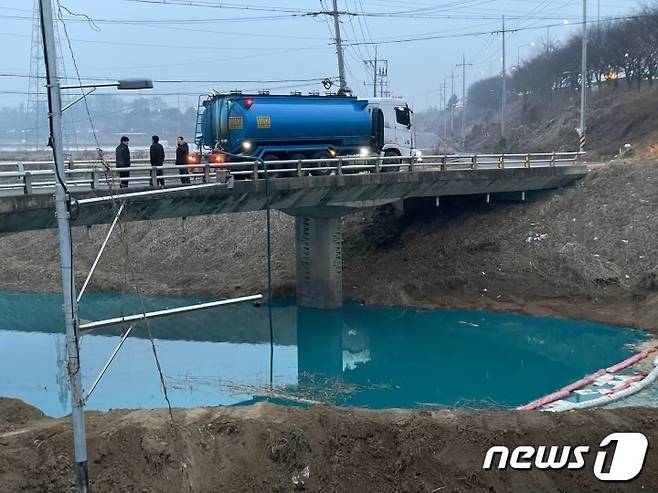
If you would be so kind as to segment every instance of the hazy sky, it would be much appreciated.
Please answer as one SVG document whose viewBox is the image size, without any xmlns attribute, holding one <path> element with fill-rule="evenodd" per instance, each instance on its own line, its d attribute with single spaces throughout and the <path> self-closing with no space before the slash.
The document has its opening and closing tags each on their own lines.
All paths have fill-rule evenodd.
<svg viewBox="0 0 658 493">
<path fill-rule="evenodd" d="M 279 88 L 279 92 L 323 90 L 319 83 L 295 82 L 219 82 L 233 80 L 319 79 L 337 74 L 332 18 L 325 15 L 302 15 L 332 7 L 329 0 L 287 0 L 249 0 L 243 1 L 195 0 L 60 0 L 61 5 L 74 13 L 85 14 L 95 20 L 95 25 L 65 13 L 65 19 L 81 76 L 101 78 L 146 77 L 158 80 L 211 80 L 216 82 L 157 83 L 151 94 L 163 94 L 169 104 L 196 105 L 196 95 L 212 90 Z M 581 28 L 582 2 L 578 0 L 415 0 L 404 2 L 393 0 L 339 0 L 339 10 L 368 15 L 342 16 L 341 29 L 347 44 L 346 57 L 349 84 L 358 95 L 369 95 L 373 89 L 363 86 L 373 78 L 362 59 L 374 58 L 374 46 L 353 43 L 378 42 L 378 57 L 388 59 L 391 92 L 406 98 L 419 110 L 439 102 L 439 86 L 454 68 L 461 78 L 461 69 L 455 68 L 465 53 L 466 62 L 475 64 L 467 69 L 467 82 L 501 72 L 502 39 L 500 34 L 486 34 L 501 29 L 501 15 L 506 14 L 507 29 L 522 29 L 507 35 L 508 68 L 529 56 L 547 39 L 547 25 L 554 43 Z M 31 71 L 30 56 L 33 0 L 0 0 L 0 40 L 5 48 L 0 63 L 0 74 L 28 75 Z M 641 3 L 635 0 L 588 0 L 590 19 L 596 20 L 599 3 L 601 19 L 629 14 Z M 11 106 L 27 101 L 27 92 L 29 79 L 0 76 L 0 106 Z M 75 74 L 63 32 L 60 39 L 68 77 Z M 460 79 L 455 81 L 455 93 L 462 93 Z M 422 37 L 431 39 L 403 41 Z"/>
</svg>

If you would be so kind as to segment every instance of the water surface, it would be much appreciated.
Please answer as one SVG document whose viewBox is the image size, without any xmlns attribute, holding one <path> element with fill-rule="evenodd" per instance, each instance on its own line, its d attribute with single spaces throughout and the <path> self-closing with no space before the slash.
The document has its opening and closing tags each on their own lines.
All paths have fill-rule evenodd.
<svg viewBox="0 0 658 493">
<path fill-rule="evenodd" d="M 245 304 L 151 321 L 149 325 L 156 346 L 170 401 L 176 407 L 246 404 L 265 399 L 288 403 L 328 402 L 343 406 L 379 408 L 431 408 L 444 406 L 495 407 L 507 408 L 520 405 L 633 354 L 631 346 L 645 339 L 641 332 L 594 323 L 463 310 L 426 310 L 362 306 L 348 301 L 343 310 L 323 311 L 296 307 L 293 299 L 276 303 L 273 309 L 274 331 L 273 356 L 271 360 L 267 308 Z M 70 412 L 63 362 L 65 354 L 61 300 L 59 295 L 0 292 L 0 395 L 20 398 L 56 417 Z M 146 327 L 138 325 L 127 340 L 112 366 L 87 403 L 90 410 L 166 406 Z M 88 389 L 116 345 L 125 326 L 83 337 L 81 355 L 84 388 Z M 140 312 L 141 302 L 135 297 L 116 294 L 86 294 L 79 311 L 83 320 L 96 320 Z M 142 301 L 147 311 L 209 300 L 159 297 L 147 297 Z"/>
</svg>

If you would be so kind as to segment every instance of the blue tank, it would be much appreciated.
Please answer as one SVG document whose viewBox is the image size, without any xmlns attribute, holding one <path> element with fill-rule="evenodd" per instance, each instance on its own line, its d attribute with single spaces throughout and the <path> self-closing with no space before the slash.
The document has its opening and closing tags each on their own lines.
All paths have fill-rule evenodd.
<svg viewBox="0 0 658 493">
<path fill-rule="evenodd" d="M 213 149 L 230 153 L 278 159 L 298 158 L 300 154 L 310 158 L 316 158 L 324 153 L 339 154 L 354 154 L 364 147 L 374 150 L 380 144 L 374 118 L 369 110 L 367 101 L 348 96 L 254 95 L 231 94 L 213 96 L 204 102 L 205 110 L 202 116 L 202 144 Z"/>
</svg>

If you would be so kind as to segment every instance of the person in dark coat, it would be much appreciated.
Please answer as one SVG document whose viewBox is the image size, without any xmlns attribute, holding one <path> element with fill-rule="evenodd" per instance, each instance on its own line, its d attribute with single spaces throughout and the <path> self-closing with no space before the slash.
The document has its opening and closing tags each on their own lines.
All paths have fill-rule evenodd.
<svg viewBox="0 0 658 493">
<path fill-rule="evenodd" d="M 177 140 L 176 159 L 175 165 L 187 165 L 188 163 L 189 146 L 183 137 L 179 136 Z M 185 175 L 189 174 L 189 168 L 182 168 L 178 170 L 180 175 Z M 181 176 L 181 183 L 186 184 L 190 184 L 190 178 Z"/>
<path fill-rule="evenodd" d="M 120 140 L 120 145 L 116 149 L 116 168 L 129 168 L 131 163 L 130 162 L 130 151 L 128 146 L 129 138 L 126 136 L 122 136 Z M 120 183 L 120 188 L 126 188 L 129 184 L 127 178 L 129 178 L 129 171 L 119 171 Z"/>
<path fill-rule="evenodd" d="M 164 165 L 165 157 L 165 152 L 163 146 L 159 142 L 159 136 L 155 135 L 152 138 L 152 144 L 150 147 L 150 160 L 151 166 L 155 166 L 160 167 Z M 157 182 L 158 186 L 165 186 L 165 179 L 158 179 Z M 164 171 L 160 168 L 156 170 L 157 176 L 162 176 Z"/>
</svg>

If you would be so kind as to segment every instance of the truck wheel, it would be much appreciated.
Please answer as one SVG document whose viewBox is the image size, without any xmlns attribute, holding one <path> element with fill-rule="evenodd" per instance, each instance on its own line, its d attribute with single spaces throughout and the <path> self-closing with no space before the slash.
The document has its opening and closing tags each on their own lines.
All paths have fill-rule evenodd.
<svg viewBox="0 0 658 493">
<path fill-rule="evenodd" d="M 333 159 L 332 155 L 327 151 L 318 151 L 311 156 L 311 159 L 324 159 L 329 160 Z M 316 176 L 325 176 L 331 174 L 331 170 L 319 170 L 317 171 L 311 171 L 311 175 Z M 312 166 L 315 167 L 324 167 L 332 165 L 332 163 L 326 162 L 320 162 Z"/>
<path fill-rule="evenodd" d="M 279 165 L 268 164 L 268 176 L 271 178 L 280 178 L 284 176 L 284 173 L 276 172 L 275 170 L 279 169 Z M 277 154 L 269 153 L 263 156 L 262 161 L 278 161 L 281 159 Z"/>
<path fill-rule="evenodd" d="M 400 160 L 387 160 L 382 163 L 388 165 L 388 167 L 381 168 L 381 172 L 399 172 L 400 168 L 399 164 L 401 164 Z M 400 156 L 398 152 L 394 150 L 387 150 L 384 154 L 385 157 Z M 395 164 L 399 166 L 391 166 Z"/>
</svg>

